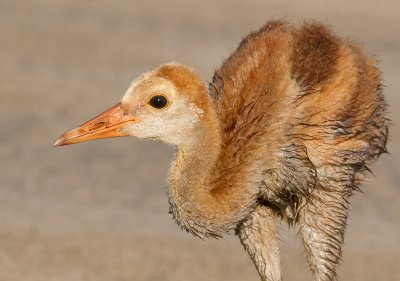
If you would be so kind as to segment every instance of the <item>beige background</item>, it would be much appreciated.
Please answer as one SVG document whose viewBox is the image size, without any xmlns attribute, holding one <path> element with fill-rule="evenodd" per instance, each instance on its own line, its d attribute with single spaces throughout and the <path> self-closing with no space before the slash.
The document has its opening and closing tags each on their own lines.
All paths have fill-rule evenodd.
<svg viewBox="0 0 400 281">
<path fill-rule="evenodd" d="M 353 197 L 340 280 L 399 280 L 400 272 L 400 169 L 400 130 L 398 125 L 400 120 L 400 55 L 400 1 L 284 1 L 280 0 L 262 1 L 88 1 L 68 0 L 10 1 L 0 0 L 0 281 L 59 280 L 63 281 L 174 280 L 257 280 L 257 273 L 236 237 L 228 237 L 219 241 L 202 241 L 182 232 L 171 219 L 165 194 L 165 179 L 173 149 L 161 143 L 131 139 L 106 140 L 59 148 L 50 146 L 59 134 L 79 124 L 115 103 L 122 95 L 132 78 L 162 63 L 174 60 L 193 66 L 206 80 L 210 80 L 214 69 L 235 49 L 242 36 L 263 24 L 267 19 L 283 17 L 298 23 L 305 19 L 318 19 L 330 24 L 338 34 L 362 42 L 368 53 L 375 56 L 384 74 L 385 90 L 393 122 L 389 147 L 391 155 L 383 155 L 378 163 L 372 167 L 375 175 L 370 175 L 361 193 Z M 293 231 L 282 225 L 283 268 L 285 280 L 311 280 L 301 247 Z"/>
</svg>

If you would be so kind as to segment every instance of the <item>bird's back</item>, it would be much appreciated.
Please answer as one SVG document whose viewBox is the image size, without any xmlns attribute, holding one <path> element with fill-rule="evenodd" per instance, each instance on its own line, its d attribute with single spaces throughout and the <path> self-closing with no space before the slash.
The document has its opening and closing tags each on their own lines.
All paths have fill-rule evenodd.
<svg viewBox="0 0 400 281">
<path fill-rule="evenodd" d="M 215 73 L 210 90 L 220 121 L 223 147 L 216 171 L 226 179 L 229 173 L 239 174 L 248 165 L 257 162 L 262 173 L 256 181 L 260 183 L 261 198 L 282 210 L 285 216 L 294 219 L 300 197 L 310 195 L 315 188 L 346 188 L 350 194 L 358 186 L 369 163 L 385 151 L 388 123 L 386 116 L 386 106 L 381 92 L 380 73 L 371 59 L 365 56 L 357 46 L 333 35 L 330 30 L 320 24 L 310 23 L 297 28 L 282 22 L 275 21 L 268 23 L 242 40 L 238 48 L 222 65 Z"/>
</svg>

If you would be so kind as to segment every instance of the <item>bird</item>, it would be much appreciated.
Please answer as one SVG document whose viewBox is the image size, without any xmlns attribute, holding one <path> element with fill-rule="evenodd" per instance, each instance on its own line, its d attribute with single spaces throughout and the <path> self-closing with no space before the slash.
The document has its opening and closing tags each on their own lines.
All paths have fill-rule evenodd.
<svg viewBox="0 0 400 281">
<path fill-rule="evenodd" d="M 175 147 L 175 155 L 172 161 L 168 182 L 169 211 L 178 225 L 184 230 L 200 238 L 219 238 L 225 235 L 236 235 L 251 258 L 262 280 L 275 281 L 282 280 L 278 225 L 281 221 L 296 228 L 303 245 L 314 280 L 329 281 L 338 280 L 337 269 L 341 258 L 351 194 L 360 190 L 363 179 L 370 170 L 369 165 L 385 152 L 390 122 L 381 81 L 381 72 L 372 58 L 366 55 L 356 42 L 336 36 L 329 26 L 316 21 L 303 22 L 299 25 L 279 20 L 271 20 L 245 37 L 234 52 L 216 69 L 211 82 L 206 82 L 191 68 L 175 62 L 164 64 L 134 79 L 120 101 L 114 106 L 82 125 L 61 135 L 54 145 L 59 146 L 97 139 L 128 136 L 160 140 Z"/>
</svg>

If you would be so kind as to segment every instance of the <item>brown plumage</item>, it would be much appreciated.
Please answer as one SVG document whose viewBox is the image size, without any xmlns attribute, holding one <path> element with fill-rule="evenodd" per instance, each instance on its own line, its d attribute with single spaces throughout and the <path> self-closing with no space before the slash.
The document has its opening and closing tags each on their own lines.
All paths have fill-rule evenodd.
<svg viewBox="0 0 400 281">
<path fill-rule="evenodd" d="M 236 233 L 257 267 L 262 280 L 281 280 L 279 253 L 276 227 L 279 217 L 298 227 L 315 280 L 336 280 L 336 266 L 340 260 L 350 195 L 359 188 L 368 164 L 385 151 L 388 129 L 385 103 L 381 92 L 380 73 L 371 59 L 365 56 L 357 46 L 334 35 L 321 24 L 310 23 L 298 28 L 280 21 L 273 21 L 247 36 L 235 51 L 216 72 L 208 91 L 201 79 L 189 68 L 176 64 L 167 64 L 141 76 L 134 81 L 119 104 L 76 129 L 62 135 L 55 145 L 69 144 L 98 138 L 130 135 L 145 138 L 158 138 L 177 147 L 169 180 L 169 192 L 170 210 L 178 224 L 184 229 L 200 237 L 219 237 L 227 233 Z"/>
</svg>

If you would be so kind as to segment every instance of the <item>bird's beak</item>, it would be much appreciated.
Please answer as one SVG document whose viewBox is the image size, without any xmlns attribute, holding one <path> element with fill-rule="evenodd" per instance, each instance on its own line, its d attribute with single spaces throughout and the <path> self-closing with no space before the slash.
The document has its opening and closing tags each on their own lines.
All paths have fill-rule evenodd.
<svg viewBox="0 0 400 281">
<path fill-rule="evenodd" d="M 58 140 L 54 144 L 54 146 L 59 146 L 72 144 L 96 139 L 109 138 L 126 136 L 128 135 L 121 130 L 127 123 L 132 122 L 136 122 L 137 120 L 125 114 L 121 106 L 121 102 L 112 107 L 90 120 L 80 126 L 61 135 Z"/>
</svg>

